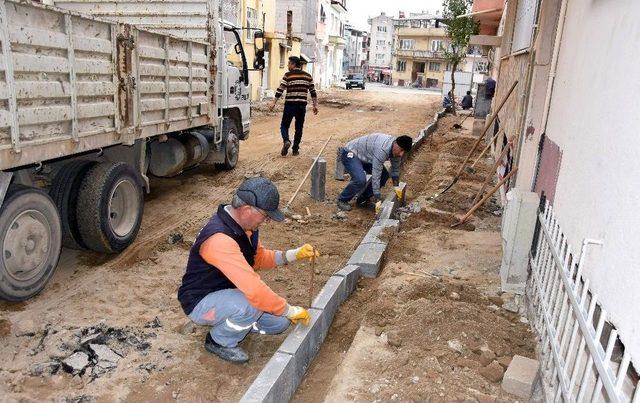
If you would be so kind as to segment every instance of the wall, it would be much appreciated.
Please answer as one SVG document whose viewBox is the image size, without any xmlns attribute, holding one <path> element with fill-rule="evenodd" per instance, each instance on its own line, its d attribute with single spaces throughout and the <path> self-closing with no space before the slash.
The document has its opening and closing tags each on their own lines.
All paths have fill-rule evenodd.
<svg viewBox="0 0 640 403">
<path fill-rule="evenodd" d="M 639 272 L 640 252 L 640 214 L 637 209 L 640 202 L 640 172 L 637 161 L 640 150 L 640 104 L 637 99 L 640 88 L 638 76 L 640 29 L 637 18 L 640 13 L 640 3 L 634 0 L 621 0 L 615 3 L 594 1 L 584 2 L 569 2 L 547 130 L 548 137 L 561 148 L 562 153 L 554 204 L 560 222 L 574 248 L 578 248 L 585 237 L 603 240 L 605 246 L 592 248 L 587 259 L 586 274 L 590 279 L 593 292 L 598 294 L 603 308 L 608 311 L 626 347 L 632 355 L 636 369 L 640 364 L 640 276 Z"/>
</svg>

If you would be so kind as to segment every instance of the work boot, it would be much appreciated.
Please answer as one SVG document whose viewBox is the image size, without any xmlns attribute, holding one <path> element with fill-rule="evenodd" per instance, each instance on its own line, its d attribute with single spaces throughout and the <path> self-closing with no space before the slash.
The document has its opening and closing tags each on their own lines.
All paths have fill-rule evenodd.
<svg viewBox="0 0 640 403">
<path fill-rule="evenodd" d="M 292 155 L 294 156 L 298 156 L 299 154 L 299 149 L 295 147 L 292 150 Z"/>
<path fill-rule="evenodd" d="M 291 142 L 288 140 L 286 141 L 284 141 L 281 151 L 281 155 L 284 156 L 286 156 L 288 153 L 290 146 L 291 146 Z"/>
<path fill-rule="evenodd" d="M 367 199 L 363 200 L 357 199 L 356 202 L 356 206 L 360 208 L 366 208 L 364 209 L 371 208 L 375 208 L 375 201 L 374 203 L 371 199 Z"/>
<path fill-rule="evenodd" d="M 249 357 L 247 353 L 240 347 L 226 347 L 222 346 L 214 341 L 209 333 L 207 333 L 205 344 L 205 349 L 210 352 L 216 355 L 222 359 L 230 362 L 239 363 L 244 363 L 248 361 Z"/>
<path fill-rule="evenodd" d="M 337 200 L 337 206 L 340 210 L 345 211 L 351 211 L 352 209 L 351 205 L 347 202 L 339 200 Z"/>
</svg>

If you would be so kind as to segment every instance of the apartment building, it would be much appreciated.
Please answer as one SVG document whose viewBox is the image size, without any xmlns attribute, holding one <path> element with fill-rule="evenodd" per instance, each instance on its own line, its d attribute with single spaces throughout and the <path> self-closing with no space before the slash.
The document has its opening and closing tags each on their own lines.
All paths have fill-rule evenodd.
<svg viewBox="0 0 640 403">
<path fill-rule="evenodd" d="M 369 79 L 373 81 L 383 82 L 391 84 L 392 62 L 392 56 L 394 36 L 394 29 L 393 18 L 387 15 L 383 12 L 378 16 L 369 19 L 370 29 L 369 55 L 368 62 L 369 68 L 367 74 Z"/>
<path fill-rule="evenodd" d="M 441 24 L 437 16 L 425 14 L 410 14 L 408 17 L 393 19 L 394 31 L 394 46 L 392 54 L 392 64 L 393 68 L 392 83 L 397 86 L 409 86 L 427 88 L 442 88 L 444 73 L 448 68 L 443 51 L 448 45 L 446 30 Z"/>
</svg>

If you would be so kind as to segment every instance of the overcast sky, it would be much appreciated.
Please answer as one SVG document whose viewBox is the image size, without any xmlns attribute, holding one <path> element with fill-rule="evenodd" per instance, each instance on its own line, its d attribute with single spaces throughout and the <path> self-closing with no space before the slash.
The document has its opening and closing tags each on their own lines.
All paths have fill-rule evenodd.
<svg viewBox="0 0 640 403">
<path fill-rule="evenodd" d="M 398 11 L 403 11 L 407 14 L 410 12 L 419 12 L 423 11 L 433 13 L 437 10 L 441 10 L 442 0 L 347 0 L 348 17 L 349 23 L 359 29 L 369 30 L 369 26 L 367 23 L 367 18 L 379 15 L 383 10 L 388 15 L 394 17 L 398 17 Z"/>
</svg>

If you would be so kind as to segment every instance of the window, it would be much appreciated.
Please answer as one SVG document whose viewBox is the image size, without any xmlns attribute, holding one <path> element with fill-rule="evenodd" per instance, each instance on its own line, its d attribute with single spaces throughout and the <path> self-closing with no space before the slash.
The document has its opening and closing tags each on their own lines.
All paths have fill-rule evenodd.
<svg viewBox="0 0 640 403">
<path fill-rule="evenodd" d="M 378 32 L 387 32 L 387 27 L 385 26 L 378 26 L 377 28 Z"/>
<path fill-rule="evenodd" d="M 257 28 L 257 12 L 254 8 L 247 7 L 246 23 L 248 29 L 244 32 L 246 32 L 246 43 L 253 43 L 253 36 L 255 32 L 252 28 Z"/>
<path fill-rule="evenodd" d="M 384 59 L 384 54 L 378 53 L 377 52 L 375 56 L 376 60 L 380 60 Z"/>
<path fill-rule="evenodd" d="M 399 48 L 402 50 L 410 50 L 415 48 L 415 40 L 413 39 L 401 39 L 399 43 Z"/>
<path fill-rule="evenodd" d="M 429 62 L 429 71 L 435 72 L 439 72 L 441 68 L 441 63 L 435 62 Z"/>
<path fill-rule="evenodd" d="M 436 52 L 441 51 L 442 45 L 442 41 L 440 40 L 432 40 L 431 43 L 431 50 L 432 52 Z"/>
<path fill-rule="evenodd" d="M 280 48 L 280 68 L 285 68 L 285 48 L 281 47 Z"/>
<path fill-rule="evenodd" d="M 406 71 L 406 60 L 398 60 L 397 62 L 396 69 L 397 71 L 401 71 L 402 72 Z"/>
<path fill-rule="evenodd" d="M 323 23 L 325 23 L 326 19 L 326 14 L 325 14 L 323 6 L 321 4 L 320 13 L 320 21 Z"/>
<path fill-rule="evenodd" d="M 383 40 L 377 40 L 376 45 L 384 46 L 385 45 L 385 41 Z"/>
</svg>

